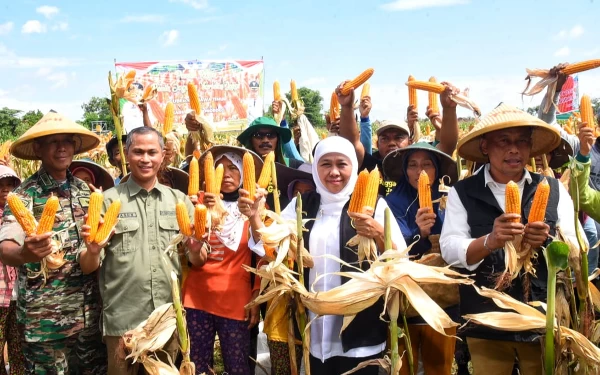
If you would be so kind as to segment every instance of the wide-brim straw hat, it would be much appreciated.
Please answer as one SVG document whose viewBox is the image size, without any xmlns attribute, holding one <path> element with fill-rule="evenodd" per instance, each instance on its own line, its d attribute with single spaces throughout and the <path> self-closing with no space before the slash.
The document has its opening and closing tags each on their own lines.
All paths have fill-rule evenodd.
<svg viewBox="0 0 600 375">
<path fill-rule="evenodd" d="M 459 140 L 457 147 L 457 152 L 462 158 L 476 162 L 484 163 L 488 162 L 488 156 L 483 154 L 480 148 L 480 143 L 481 137 L 485 134 L 499 130 L 513 128 L 524 127 L 528 127 L 532 128 L 532 144 L 530 157 L 534 157 L 540 155 L 551 152 L 560 145 L 561 139 L 559 132 L 551 126 L 539 119 L 517 108 L 505 104 L 501 104 L 484 117 L 475 125 L 473 129 Z"/>
<path fill-rule="evenodd" d="M 204 152 L 200 157 L 199 162 L 199 171 L 200 169 L 199 177 L 200 181 L 199 185 L 201 190 L 204 190 L 203 186 L 204 178 L 204 162 L 208 152 L 212 152 L 213 160 L 217 161 L 218 157 L 225 153 L 230 152 L 239 155 L 242 159 L 246 151 L 252 155 L 254 161 L 255 171 L 256 180 L 258 180 L 263 167 L 263 161 L 261 157 L 257 154 L 245 148 L 235 146 L 223 145 L 215 145 L 209 149 Z M 186 159 L 188 166 L 192 157 L 190 154 Z"/>
<path fill-rule="evenodd" d="M 82 153 L 93 149 L 99 145 L 101 140 L 96 134 L 82 126 L 60 114 L 55 112 L 50 112 L 45 115 L 33 126 L 29 129 L 11 145 L 10 150 L 11 154 L 18 158 L 28 160 L 40 160 L 35 154 L 33 147 L 33 142 L 38 138 L 50 135 L 59 134 L 72 134 L 76 142 L 75 147 L 75 154 Z"/>
<path fill-rule="evenodd" d="M 173 167 L 169 167 L 159 173 L 163 174 L 159 177 L 159 181 L 167 180 L 171 182 L 172 188 L 180 191 L 187 195 L 188 189 L 189 179 L 189 175 L 184 171 L 180 169 Z M 120 184 L 124 183 L 130 178 L 130 172 L 120 180 Z"/>
<path fill-rule="evenodd" d="M 417 142 L 406 147 L 394 150 L 385 157 L 382 164 L 383 172 L 387 179 L 393 181 L 398 182 L 403 178 L 404 174 L 405 157 L 409 154 L 410 151 L 426 151 L 438 158 L 440 170 L 438 172 L 439 177 L 448 176 L 450 180 L 444 179 L 444 183 L 449 186 L 458 181 L 458 175 L 456 162 L 452 158 L 452 157 L 441 151 L 427 142 Z"/>
<path fill-rule="evenodd" d="M 78 168 L 82 167 L 89 169 L 93 173 L 95 180 L 94 186 L 98 188 L 102 187 L 102 190 L 105 191 L 113 187 L 114 187 L 114 179 L 108 171 L 98 164 L 91 161 L 85 160 L 79 159 L 81 160 L 73 160 L 69 167 L 71 173 Z"/>
</svg>

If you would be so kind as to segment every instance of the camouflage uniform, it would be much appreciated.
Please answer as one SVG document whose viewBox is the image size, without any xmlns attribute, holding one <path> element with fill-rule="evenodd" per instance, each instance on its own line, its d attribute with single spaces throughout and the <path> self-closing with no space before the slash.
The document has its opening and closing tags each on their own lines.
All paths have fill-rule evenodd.
<svg viewBox="0 0 600 375">
<path fill-rule="evenodd" d="M 78 262 L 78 253 L 80 241 L 79 232 L 88 207 L 90 191 L 88 187 L 82 180 L 75 178 L 67 170 L 67 180 L 61 183 L 54 180 L 43 168 L 34 174 L 21 184 L 15 191 L 39 220 L 47 199 L 52 194 L 59 197 L 60 205 L 56 215 L 53 231 L 58 232 L 55 236 L 62 244 L 66 262 L 63 266 L 56 270 L 50 270 L 45 284 L 42 276 L 35 276 L 40 269 L 40 263 L 28 263 L 19 267 L 18 285 L 17 318 L 23 341 L 23 349 L 29 374 L 106 374 L 106 348 L 101 339 L 100 325 L 101 303 L 96 273 L 84 276 Z M 12 240 L 22 245 L 25 238 L 23 231 L 7 207 L 0 232 L 0 240 Z"/>
</svg>

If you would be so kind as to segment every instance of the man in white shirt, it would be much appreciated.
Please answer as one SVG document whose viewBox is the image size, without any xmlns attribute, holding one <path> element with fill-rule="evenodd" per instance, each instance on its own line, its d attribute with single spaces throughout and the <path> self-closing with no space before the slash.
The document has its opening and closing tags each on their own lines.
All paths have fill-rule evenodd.
<svg viewBox="0 0 600 375">
<path fill-rule="evenodd" d="M 448 197 L 445 220 L 440 239 L 441 253 L 447 263 L 462 269 L 474 279 L 477 287 L 495 288 L 498 277 L 505 269 L 503 244 L 519 235 L 523 235 L 523 241 L 538 251 L 538 257 L 533 261 L 536 277 L 518 276 L 502 291 L 521 301 L 545 300 L 548 272 L 540 246 L 547 245 L 559 226 L 565 236 L 576 243 L 575 227 L 572 202 L 566 190 L 556 179 L 548 178 L 550 193 L 544 221 L 527 223 L 527 219 L 535 191 L 544 176 L 526 171 L 525 165 L 530 158 L 550 151 L 558 146 L 560 139 L 558 132 L 542 121 L 516 108 L 501 104 L 487 116 L 468 134 L 460 140 L 457 148 L 459 155 L 468 160 L 487 164 L 471 177 L 458 182 L 451 190 Z M 485 372 L 489 375 L 511 375 L 516 352 L 522 374 L 538 374 L 542 372 L 542 356 L 538 333 L 530 331 L 512 332 L 495 330 L 479 325 L 468 324 L 463 333 L 467 339 L 475 373 Z M 480 296 L 472 286 L 459 287 L 461 300 L 460 306 L 461 316 L 493 311 L 501 311 L 492 300 Z M 504 213 L 506 184 L 510 181 L 517 183 L 521 197 L 521 215 Z"/>
</svg>

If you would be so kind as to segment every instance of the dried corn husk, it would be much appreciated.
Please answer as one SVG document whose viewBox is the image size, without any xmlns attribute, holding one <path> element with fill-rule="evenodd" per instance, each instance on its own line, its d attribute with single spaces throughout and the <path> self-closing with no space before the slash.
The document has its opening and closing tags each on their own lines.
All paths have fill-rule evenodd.
<svg viewBox="0 0 600 375">
<path fill-rule="evenodd" d="M 511 312 L 494 312 L 464 315 L 464 318 L 472 322 L 500 330 L 511 331 L 537 330 L 542 333 L 546 325 L 546 319 L 545 315 L 533 307 L 533 305 L 540 306 L 545 309 L 545 304 L 538 302 L 529 305 L 516 300 L 506 294 L 491 289 L 475 287 L 479 294 L 492 299 L 496 305 L 504 309 L 515 310 Z M 554 326 L 556 337 L 559 342 L 559 348 L 562 353 L 569 348 L 577 358 L 578 357 L 584 366 L 596 368 L 600 367 L 600 349 L 591 342 L 583 335 L 578 332 L 562 326 L 558 326 L 555 321 Z"/>
<path fill-rule="evenodd" d="M 175 367 L 173 363 L 167 364 L 159 360 L 154 356 L 147 356 L 142 363 L 146 372 L 150 375 L 181 375 L 179 370 Z"/>
</svg>

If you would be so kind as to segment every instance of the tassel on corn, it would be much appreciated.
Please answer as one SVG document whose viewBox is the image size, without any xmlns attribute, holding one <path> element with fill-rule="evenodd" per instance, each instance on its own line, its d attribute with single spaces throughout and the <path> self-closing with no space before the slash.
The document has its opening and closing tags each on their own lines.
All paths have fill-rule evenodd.
<svg viewBox="0 0 600 375">
<path fill-rule="evenodd" d="M 25 206 L 17 194 L 9 193 L 7 199 L 8 206 L 15 217 L 17 221 L 21 226 L 27 236 L 33 236 L 36 232 L 37 223 L 33 215 Z"/>
<path fill-rule="evenodd" d="M 192 235 L 192 230 L 190 226 L 190 220 L 185 203 L 182 201 L 180 199 L 176 205 L 176 215 L 178 224 L 180 231 L 183 235 L 188 237 Z"/>
<path fill-rule="evenodd" d="M 372 76 L 374 72 L 374 68 L 369 68 L 364 71 L 359 75 L 357 77 L 350 81 L 346 82 L 346 84 L 342 87 L 341 92 L 342 95 L 348 95 L 353 88 L 357 88 L 358 87 L 364 83 Z"/>
</svg>

